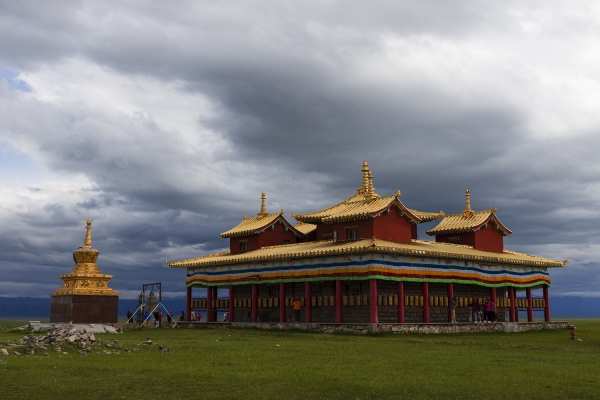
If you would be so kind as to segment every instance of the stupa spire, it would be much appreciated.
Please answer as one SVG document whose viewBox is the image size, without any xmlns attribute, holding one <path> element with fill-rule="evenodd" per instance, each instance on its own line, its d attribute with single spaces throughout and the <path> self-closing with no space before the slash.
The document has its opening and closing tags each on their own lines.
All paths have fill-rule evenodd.
<svg viewBox="0 0 600 400">
<path fill-rule="evenodd" d="M 88 217 L 87 222 L 86 233 L 84 241 L 84 248 L 86 249 L 90 249 L 91 247 L 91 236 L 92 220 L 89 218 Z"/>
<path fill-rule="evenodd" d="M 463 214 L 465 217 L 469 217 L 473 212 L 471 208 L 470 199 L 470 191 L 467 189 L 465 193 L 466 200 L 465 203 L 465 211 L 464 209 Z"/>
<path fill-rule="evenodd" d="M 362 189 L 363 193 L 368 194 L 369 182 L 369 168 L 366 159 L 363 163 L 362 172 L 363 172 L 362 183 Z"/>
<path fill-rule="evenodd" d="M 266 211 L 266 195 L 264 191 L 263 190 L 261 197 L 261 209 L 259 213 L 256 215 L 263 217 L 267 215 L 268 215 Z"/>
</svg>

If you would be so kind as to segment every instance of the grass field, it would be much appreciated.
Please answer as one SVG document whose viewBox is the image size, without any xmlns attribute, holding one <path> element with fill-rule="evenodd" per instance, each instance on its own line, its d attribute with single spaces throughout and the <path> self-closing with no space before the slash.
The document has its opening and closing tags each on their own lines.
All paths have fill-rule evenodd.
<svg viewBox="0 0 600 400">
<path fill-rule="evenodd" d="M 149 329 L 96 336 L 108 343 L 118 338 L 120 354 L 107 355 L 98 347 L 86 357 L 79 356 L 79 349 L 62 346 L 67 355 L 49 351 L 50 357 L 43 357 L 40 350 L 34 356 L 13 356 L 0 356 L 7 364 L 0 364 L 0 399 L 140 399 L 144 398 L 175 399 L 201 398 L 212 399 L 438 399 L 584 399 L 600 398 L 600 320 L 580 320 L 575 322 L 579 340 L 570 340 L 568 330 L 515 333 L 432 335 L 389 335 L 367 336 L 334 335 L 297 332 L 220 329 Z M 23 322 L 0 320 L 0 342 L 15 341 L 27 334 L 11 330 Z M 171 354 L 166 355 L 158 349 L 158 343 L 170 347 Z M 153 346 L 142 345 L 148 336 L 153 340 Z M 124 352 L 125 347 L 139 351 Z"/>
</svg>

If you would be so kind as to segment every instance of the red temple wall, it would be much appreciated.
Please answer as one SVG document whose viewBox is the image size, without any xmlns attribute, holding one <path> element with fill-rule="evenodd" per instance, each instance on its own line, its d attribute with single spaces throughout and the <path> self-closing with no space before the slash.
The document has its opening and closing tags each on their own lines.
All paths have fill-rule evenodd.
<svg viewBox="0 0 600 400">
<path fill-rule="evenodd" d="M 381 215 L 373 220 L 373 229 L 375 238 L 389 240 L 397 242 L 410 242 L 413 235 L 413 225 L 416 230 L 416 225 L 412 224 L 403 216 L 399 216 L 396 208 L 392 208 L 389 213 Z"/>
<path fill-rule="evenodd" d="M 436 242 L 450 243 L 467 245 L 471 246 L 475 246 L 475 237 L 473 232 L 466 232 L 464 233 L 458 233 L 448 234 L 436 235 Z M 455 239 L 458 238 L 458 241 Z"/>
<path fill-rule="evenodd" d="M 267 227 L 265 231 L 258 235 L 259 237 L 259 246 L 257 249 L 267 246 L 282 245 L 284 240 L 288 240 L 290 244 L 292 243 L 296 243 L 296 237 L 294 232 L 288 229 L 286 232 L 284 223 L 276 222 L 278 223 L 274 223 L 274 227 L 273 231 L 270 227 Z"/>
<path fill-rule="evenodd" d="M 348 240 L 347 233 L 348 229 L 359 229 L 359 238 L 363 239 L 366 238 L 371 238 L 373 235 L 373 224 L 372 219 L 368 219 L 364 220 L 352 221 L 347 222 L 343 222 L 332 224 L 332 231 L 337 233 L 337 240 Z"/>
<path fill-rule="evenodd" d="M 322 223 L 317 223 L 316 235 L 316 239 L 317 241 L 324 240 L 330 238 L 330 237 L 325 236 L 333 233 L 333 226 L 331 225 L 326 224 Z"/>
<path fill-rule="evenodd" d="M 289 243 L 296 243 L 296 237 L 294 232 L 290 230 L 285 231 L 285 225 L 276 221 L 274 224 L 274 229 L 267 227 L 264 232 L 248 236 L 232 238 L 230 240 L 230 251 L 233 253 L 240 253 L 240 242 L 247 241 L 248 245 L 248 251 L 256 250 L 266 246 L 281 245 L 284 240 L 289 240 Z"/>
<path fill-rule="evenodd" d="M 503 252 L 503 238 L 502 232 L 494 228 L 494 223 L 488 223 L 486 227 L 479 230 L 475 233 L 475 243 L 474 247 L 481 250 L 496 252 Z"/>
</svg>

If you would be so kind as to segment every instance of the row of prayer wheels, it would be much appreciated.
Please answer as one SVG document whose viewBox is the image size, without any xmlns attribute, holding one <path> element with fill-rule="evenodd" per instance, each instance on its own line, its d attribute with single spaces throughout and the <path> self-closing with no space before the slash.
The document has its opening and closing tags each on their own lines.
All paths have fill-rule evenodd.
<svg viewBox="0 0 600 400">
<path fill-rule="evenodd" d="M 342 297 L 342 302 L 343 306 L 367 306 L 369 303 L 369 295 L 346 295 Z M 335 306 L 335 296 L 311 296 L 311 307 L 331 307 Z M 377 306 L 398 306 L 398 295 L 377 295 Z M 257 298 L 257 306 L 260 308 L 274 308 L 279 307 L 279 297 L 270 297 L 268 298 Z M 405 307 L 422 307 L 424 301 L 423 296 L 410 296 L 408 295 L 404 297 L 404 303 Z M 448 307 L 448 296 L 429 296 L 429 307 Z M 229 299 L 212 299 L 212 309 L 227 309 L 229 306 Z M 250 298 L 234 299 L 233 304 L 235 308 L 250 308 L 252 303 Z M 191 308 L 196 309 L 207 309 L 207 299 L 193 299 L 191 302 Z M 457 297 L 457 307 L 465 307 L 473 303 L 474 297 Z M 518 308 L 528 308 L 528 298 L 515 298 L 515 306 Z M 496 307 L 510 307 L 510 298 L 496 298 Z M 545 308 L 545 303 L 544 299 L 532 299 L 532 308 Z M 295 299 L 294 297 L 285 297 L 285 307 L 292 307 Z M 482 306 L 487 298 L 476 298 Z M 305 297 L 300 297 L 301 306 L 304 307 Z"/>
</svg>

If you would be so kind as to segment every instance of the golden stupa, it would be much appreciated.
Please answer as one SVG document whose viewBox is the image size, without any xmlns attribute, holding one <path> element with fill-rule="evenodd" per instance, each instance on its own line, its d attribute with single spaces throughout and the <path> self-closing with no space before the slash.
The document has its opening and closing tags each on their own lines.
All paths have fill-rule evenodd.
<svg viewBox="0 0 600 400">
<path fill-rule="evenodd" d="M 53 296 L 62 295 L 106 295 L 118 296 L 118 292 L 113 290 L 108 287 L 108 282 L 114 275 L 105 275 L 101 273 L 97 265 L 95 264 L 100 254 L 98 250 L 91 248 L 91 219 L 87 219 L 87 230 L 84 242 L 84 246 L 77 249 L 73 254 L 73 258 L 76 264 L 70 273 L 66 275 L 60 275 L 59 278 L 63 280 L 63 287 L 52 293 Z"/>
<path fill-rule="evenodd" d="M 84 241 L 84 246 L 77 249 L 73 254 L 73 258 L 76 264 L 69 274 L 58 276 L 63 282 L 63 287 L 53 292 L 51 298 L 51 309 L 50 322 L 96 323 L 116 323 L 118 319 L 118 292 L 108 287 L 108 282 L 114 275 L 103 275 L 96 264 L 99 255 L 99 251 L 91 247 L 91 219 L 87 219 L 87 230 Z"/>
</svg>

